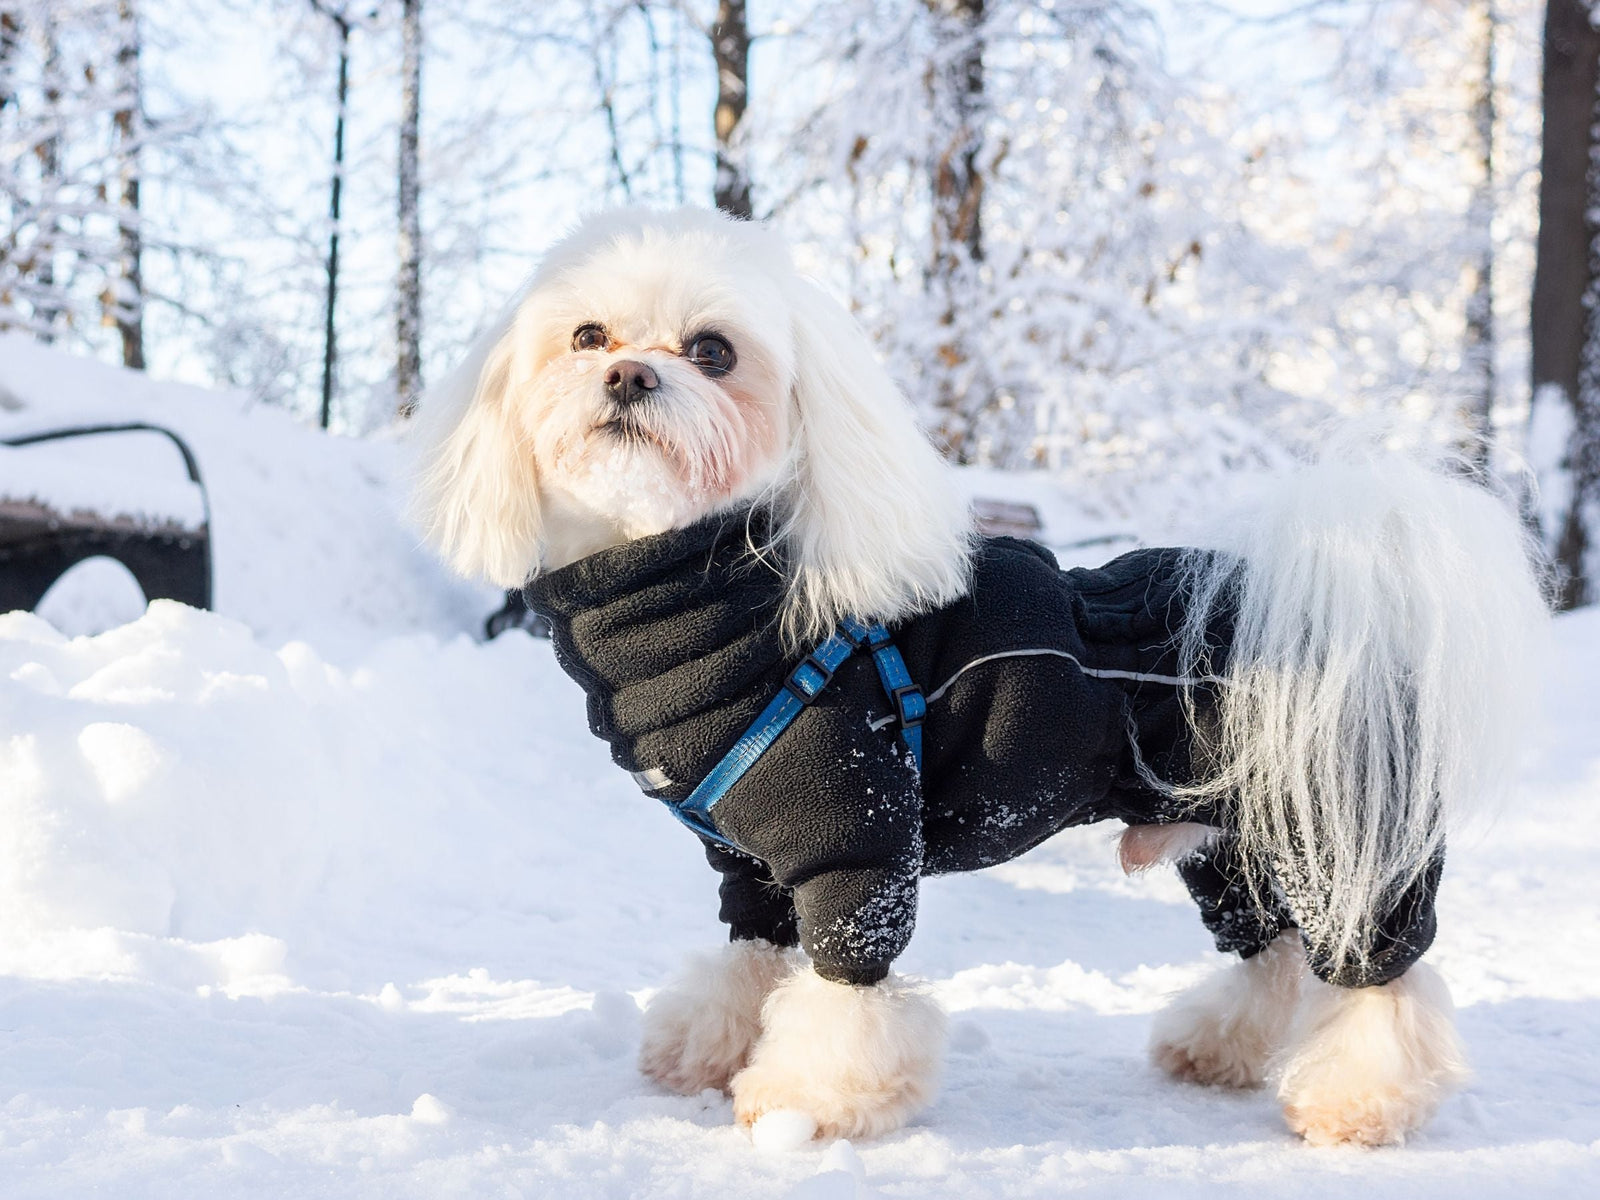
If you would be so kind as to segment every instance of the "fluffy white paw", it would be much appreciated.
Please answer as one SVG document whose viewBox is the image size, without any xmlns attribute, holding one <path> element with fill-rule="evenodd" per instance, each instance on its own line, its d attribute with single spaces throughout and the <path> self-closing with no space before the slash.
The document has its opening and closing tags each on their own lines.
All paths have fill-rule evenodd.
<svg viewBox="0 0 1600 1200">
<path fill-rule="evenodd" d="M 1268 1077 L 1269 1061 L 1287 1039 L 1304 967 L 1299 935 L 1291 930 L 1251 959 L 1241 961 L 1211 976 L 1178 997 L 1154 1019 L 1149 1053 L 1154 1064 L 1175 1078 L 1201 1084 L 1240 1088 L 1261 1086 Z"/>
<path fill-rule="evenodd" d="M 646 1012 L 639 1061 L 641 1071 L 667 1088 L 686 1094 L 696 1094 L 708 1088 L 726 1089 L 733 1076 L 744 1067 L 759 1035 L 762 1005 L 775 986 L 804 962 L 798 951 L 758 941 L 740 941 L 692 960 L 682 976 L 653 998 Z"/>
<path fill-rule="evenodd" d="M 769 1111 L 799 1110 L 816 1122 L 818 1137 L 874 1137 L 898 1128 L 934 1098 L 943 1055 L 946 1019 L 934 1000 L 916 987 L 893 976 L 879 984 L 861 988 L 827 981 L 809 970 L 787 978 L 770 996 L 763 1013 L 763 1032 L 749 1063 L 732 1081 L 735 1117 L 748 1128 Z"/>
<path fill-rule="evenodd" d="M 1426 1122 L 1442 1100 L 1466 1082 L 1468 1072 L 1454 1027 L 1452 1007 L 1446 985 L 1431 968 L 1418 964 L 1399 979 L 1375 988 L 1337 989 L 1311 979 L 1306 982 L 1281 1067 L 1279 1095 L 1289 1127 L 1313 1144 L 1397 1145 Z"/>
</svg>

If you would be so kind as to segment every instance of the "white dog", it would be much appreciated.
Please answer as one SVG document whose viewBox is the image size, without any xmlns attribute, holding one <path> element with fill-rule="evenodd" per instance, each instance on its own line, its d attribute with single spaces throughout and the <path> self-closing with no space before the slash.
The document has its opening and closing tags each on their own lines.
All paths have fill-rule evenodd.
<svg viewBox="0 0 1600 1200">
<path fill-rule="evenodd" d="M 944 1023 L 935 1003 L 888 968 L 910 935 L 919 875 L 1000 862 L 1065 825 L 1110 816 L 1126 820 L 1125 866 L 1177 861 L 1221 947 L 1244 956 L 1158 1018 L 1152 1056 L 1177 1078 L 1236 1087 L 1276 1081 L 1289 1124 L 1314 1142 L 1399 1142 L 1465 1077 L 1445 988 L 1425 965 L 1447 818 L 1498 787 L 1517 744 L 1516 709 L 1543 608 L 1513 520 L 1481 490 L 1396 459 L 1312 467 L 1206 552 L 1140 551 L 1094 572 L 1060 572 L 1038 547 L 975 537 L 956 488 L 852 318 L 795 270 L 773 231 L 706 212 L 620 212 L 590 220 L 550 254 L 523 295 L 421 412 L 425 457 L 417 507 L 431 539 L 461 572 L 518 587 L 552 620 L 560 660 L 589 690 L 591 719 L 620 762 L 706 840 L 734 940 L 651 1003 L 641 1061 L 646 1074 L 679 1091 L 728 1088 L 741 1124 L 778 1109 L 804 1110 L 824 1134 L 869 1135 L 899 1127 L 935 1094 Z"/>
</svg>

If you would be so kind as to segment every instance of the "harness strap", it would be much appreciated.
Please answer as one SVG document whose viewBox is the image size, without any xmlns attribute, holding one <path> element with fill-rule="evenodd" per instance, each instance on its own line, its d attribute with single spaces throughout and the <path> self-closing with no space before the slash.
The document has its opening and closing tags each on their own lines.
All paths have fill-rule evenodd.
<svg viewBox="0 0 1600 1200">
<path fill-rule="evenodd" d="M 804 709 L 826 688 L 839 666 L 860 648 L 871 652 L 883 688 L 895 706 L 901 726 L 901 734 L 920 773 L 922 754 L 921 729 L 928 703 L 908 672 L 903 659 L 883 625 L 845 618 L 836 631 L 814 649 L 789 673 L 779 691 L 719 762 L 682 802 L 666 802 L 676 818 L 699 834 L 729 848 L 739 849 L 717 830 L 710 812 Z"/>
<path fill-rule="evenodd" d="M 879 624 L 869 626 L 867 646 L 870 650 L 884 691 L 895 706 L 903 739 L 910 750 L 920 773 L 922 757 L 921 727 L 928 711 L 927 699 L 913 680 L 898 649 L 889 638 L 887 631 Z"/>
</svg>

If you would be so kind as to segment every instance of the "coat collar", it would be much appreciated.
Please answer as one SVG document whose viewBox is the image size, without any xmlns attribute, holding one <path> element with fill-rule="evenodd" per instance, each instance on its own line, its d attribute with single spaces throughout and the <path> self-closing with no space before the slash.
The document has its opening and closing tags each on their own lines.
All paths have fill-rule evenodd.
<svg viewBox="0 0 1600 1200">
<path fill-rule="evenodd" d="M 696 592 L 707 593 L 736 579 L 745 589 L 769 579 L 774 609 L 782 598 L 783 576 L 775 558 L 776 548 L 770 546 L 771 514 L 765 507 L 743 506 L 711 515 L 683 528 L 641 538 L 602 550 L 559 569 L 537 575 L 523 589 L 530 609 L 551 618 L 570 618 L 583 611 L 597 608 L 671 580 Z M 769 547 L 758 554 L 755 547 Z"/>
</svg>

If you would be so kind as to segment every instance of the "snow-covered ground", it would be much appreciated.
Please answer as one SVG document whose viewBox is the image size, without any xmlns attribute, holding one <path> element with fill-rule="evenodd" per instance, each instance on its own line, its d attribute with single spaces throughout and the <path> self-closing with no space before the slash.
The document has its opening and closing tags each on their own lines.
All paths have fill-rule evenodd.
<svg viewBox="0 0 1600 1200">
<path fill-rule="evenodd" d="M 666 1095 L 633 1069 L 641 1006 L 687 953 L 719 942 L 714 881 L 692 841 L 611 765 L 546 644 L 516 634 L 485 645 L 472 636 L 494 594 L 447 580 L 394 517 L 400 456 L 392 443 L 325 439 L 232 396 L 162 386 L 0 337 L 0 435 L 106 416 L 167 422 L 192 440 L 213 491 L 218 613 L 163 603 L 96 636 L 70 637 L 28 613 L 0 617 L 0 1197 L 25 1197 L 848 1197 L 1270 1196 L 1539 1197 L 1600 1195 L 1600 706 L 1600 610 L 1561 619 L 1546 711 L 1514 808 L 1480 839 L 1453 848 L 1433 959 L 1453 986 L 1479 1077 L 1407 1148 L 1378 1152 L 1307 1149 L 1284 1131 L 1269 1095 L 1216 1093 L 1169 1083 L 1142 1056 L 1149 1017 L 1166 995 L 1219 964 L 1174 879 L 1120 877 L 1107 830 L 1073 831 L 1003 869 L 926 884 L 918 934 L 902 966 L 929 979 L 954 1018 L 944 1094 L 909 1130 L 857 1146 L 763 1153 L 732 1126 L 726 1098 Z M 92 628 L 115 581 L 103 572 L 71 581 L 44 606 L 63 626 Z M 1057 541 L 1104 533 L 1041 483 L 983 479 L 973 485 L 1041 500 Z M 170 481 L 177 464 L 162 447 L 128 450 L 121 468 Z"/>
</svg>

